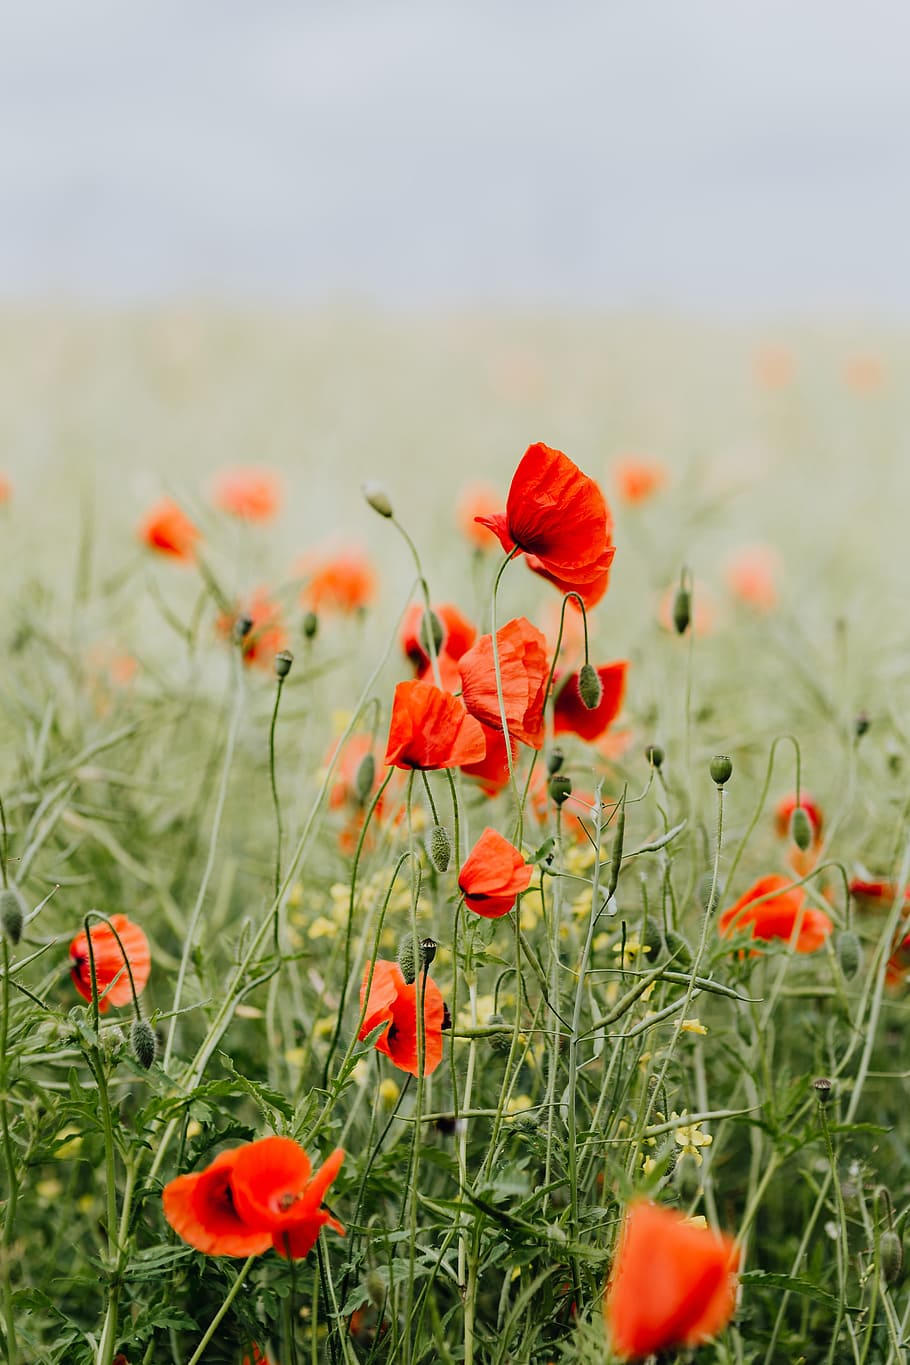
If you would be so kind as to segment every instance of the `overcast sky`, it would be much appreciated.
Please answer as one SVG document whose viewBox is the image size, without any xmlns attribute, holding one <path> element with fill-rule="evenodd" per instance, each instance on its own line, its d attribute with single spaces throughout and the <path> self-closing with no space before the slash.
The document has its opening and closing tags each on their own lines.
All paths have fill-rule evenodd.
<svg viewBox="0 0 910 1365">
<path fill-rule="evenodd" d="M 667 309 L 731 315 L 822 314 L 910 319 L 910 9 L 905 0 L 637 0 L 542 3 L 259 0 L 27 0 L 0 0 L 0 296 L 56 295 L 125 300 L 200 294 L 305 304 L 349 294 L 389 307 L 498 305 Z"/>
</svg>

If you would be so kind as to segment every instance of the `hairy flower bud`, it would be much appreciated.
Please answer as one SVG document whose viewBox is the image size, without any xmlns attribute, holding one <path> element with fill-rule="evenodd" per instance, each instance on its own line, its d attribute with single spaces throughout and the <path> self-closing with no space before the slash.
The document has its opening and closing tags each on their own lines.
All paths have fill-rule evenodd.
<svg viewBox="0 0 910 1365">
<path fill-rule="evenodd" d="M 672 618 L 675 629 L 679 635 L 683 635 L 689 627 L 691 619 L 691 595 L 688 589 L 681 587 L 675 593 L 672 606 Z"/>
<path fill-rule="evenodd" d="M 665 756 L 664 750 L 660 745 L 650 744 L 645 748 L 645 755 L 650 765 L 659 770 L 662 766 Z"/>
<path fill-rule="evenodd" d="M 441 621 L 435 612 L 431 610 L 425 610 L 422 616 L 418 639 L 421 647 L 428 656 L 439 655 L 445 636 L 445 631 Z"/>
<path fill-rule="evenodd" d="M 157 1042 L 154 1030 L 147 1020 L 139 1017 L 132 1022 L 130 1034 L 130 1046 L 136 1060 L 143 1069 L 148 1070 L 154 1062 L 157 1049 Z"/>
<path fill-rule="evenodd" d="M 880 1259 L 882 1276 L 887 1285 L 894 1284 L 901 1276 L 903 1264 L 903 1245 L 900 1236 L 892 1229 L 887 1229 L 881 1234 L 880 1243 Z"/>
<path fill-rule="evenodd" d="M 410 985 L 415 982 L 417 975 L 417 961 L 415 953 L 415 945 L 413 935 L 409 933 L 401 938 L 398 945 L 397 958 L 398 964 L 406 984 Z"/>
<path fill-rule="evenodd" d="M 375 759 L 372 753 L 367 752 L 361 759 L 355 774 L 354 789 L 358 802 L 362 805 L 366 804 L 372 791 L 375 779 Z"/>
<path fill-rule="evenodd" d="M 314 611 L 310 610 L 305 613 L 302 623 L 302 629 L 304 637 L 308 640 L 312 640 L 316 635 L 318 631 L 318 616 Z"/>
<path fill-rule="evenodd" d="M 386 491 L 380 483 L 373 481 L 368 481 L 362 484 L 362 491 L 366 501 L 377 513 L 385 518 L 391 518 L 394 513 Z"/>
<path fill-rule="evenodd" d="M 862 948 L 858 936 L 851 931 L 844 931 L 838 936 L 837 945 L 837 956 L 842 972 L 847 980 L 851 980 L 857 975 L 862 963 Z"/>
<path fill-rule="evenodd" d="M 13 886 L 0 891 L 0 933 L 14 946 L 18 944 L 21 938 L 25 916 L 25 904 L 19 891 Z"/>
<path fill-rule="evenodd" d="M 794 807 L 791 815 L 790 826 L 790 832 L 792 840 L 801 851 L 806 851 L 809 847 L 812 840 L 812 826 L 808 813 L 802 805 Z"/>
<path fill-rule="evenodd" d="M 595 668 L 589 663 L 584 663 L 579 672 L 577 685 L 579 695 L 584 706 L 589 710 L 595 710 L 602 700 L 603 694 L 603 687 L 599 676 Z"/>
<path fill-rule="evenodd" d="M 690 966 L 693 960 L 693 955 L 691 947 L 687 940 L 678 932 L 668 929 L 663 933 L 663 943 L 667 956 L 672 959 L 672 965 L 674 969 L 684 970 Z"/>
<path fill-rule="evenodd" d="M 499 1052 L 510 1052 L 512 1032 L 503 1016 L 497 1012 L 489 1016 L 487 1023 L 489 1027 L 498 1026 L 501 1030 L 488 1036 L 487 1041 L 493 1050 Z"/>
<path fill-rule="evenodd" d="M 727 755 L 715 755 L 710 764 L 710 774 L 712 779 L 718 787 L 723 787 L 729 780 L 732 774 L 733 768 L 732 760 Z"/>
<path fill-rule="evenodd" d="M 696 896 L 705 913 L 713 913 L 717 908 L 723 893 L 723 887 L 719 880 L 715 887 L 713 871 L 708 870 L 701 874 L 696 885 Z M 712 898 L 712 886 L 715 890 Z"/>
<path fill-rule="evenodd" d="M 444 826 L 436 824 L 431 827 L 427 841 L 427 849 L 429 858 L 437 872 L 444 873 L 448 870 L 452 852 L 452 846 L 449 834 Z"/>
</svg>

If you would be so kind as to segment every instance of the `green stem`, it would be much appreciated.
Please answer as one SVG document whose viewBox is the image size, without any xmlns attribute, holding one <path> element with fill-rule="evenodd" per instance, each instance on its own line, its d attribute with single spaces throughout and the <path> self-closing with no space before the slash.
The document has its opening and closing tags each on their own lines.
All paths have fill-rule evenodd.
<svg viewBox="0 0 910 1365">
<path fill-rule="evenodd" d="M 3 1156 L 8 1185 L 2 1237 L 2 1284 L 7 1359 L 10 1365 L 17 1365 L 18 1353 L 15 1318 L 13 1309 L 11 1271 L 13 1237 L 18 1193 L 17 1175 L 10 1131 L 8 1103 L 8 1068 L 9 954 L 7 939 L 1 933 L 3 964 L 2 998 L 0 998 L 0 1083 L 0 1123 L 2 1127 Z"/>
<path fill-rule="evenodd" d="M 187 1365 L 197 1365 L 216 1332 L 243 1284 L 246 1277 L 258 1257 L 250 1256 L 243 1264 L 232 1286 L 194 1352 Z"/>
<path fill-rule="evenodd" d="M 279 795 L 277 787 L 275 757 L 275 736 L 278 712 L 285 678 L 279 675 L 269 731 L 269 766 L 271 790 L 276 824 L 276 852 L 274 886 L 274 893 L 277 904 L 279 895 L 283 831 Z M 279 915 L 276 911 L 274 926 L 274 941 L 276 953 L 278 950 Z"/>
</svg>

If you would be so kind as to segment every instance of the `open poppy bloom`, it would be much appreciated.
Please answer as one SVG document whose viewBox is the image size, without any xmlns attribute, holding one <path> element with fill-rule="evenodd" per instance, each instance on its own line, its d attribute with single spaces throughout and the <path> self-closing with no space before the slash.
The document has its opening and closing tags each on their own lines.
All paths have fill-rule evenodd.
<svg viewBox="0 0 910 1365">
<path fill-rule="evenodd" d="M 483 524 L 482 519 L 496 514 L 501 504 L 497 489 L 490 483 L 472 483 L 464 488 L 459 496 L 456 508 L 456 515 L 459 528 L 475 550 L 483 551 L 495 546 L 495 534 L 487 525 Z"/>
<path fill-rule="evenodd" d="M 406 983 L 398 963 L 377 961 L 366 966 L 360 993 L 361 1008 L 365 1007 L 364 1020 L 357 1037 L 362 1041 L 383 1022 L 389 1025 L 375 1040 L 375 1048 L 389 1057 L 395 1066 L 415 1076 L 431 1074 L 441 1062 L 443 1053 L 442 1032 L 445 1015 L 445 1006 L 438 986 L 428 975 L 424 975 L 421 987 L 424 1005 L 423 1072 L 419 1070 L 417 1024 L 417 1000 L 418 982 Z"/>
<path fill-rule="evenodd" d="M 458 662 L 476 638 L 476 629 L 453 604 L 445 603 L 433 608 L 433 613 L 442 629 L 443 635 L 436 652 L 442 687 L 447 691 L 456 691 L 461 687 Z M 400 638 L 403 651 L 414 665 L 417 678 L 434 682 L 426 632 L 425 620 L 426 612 L 423 603 L 414 603 L 408 609 L 403 619 Z"/>
<path fill-rule="evenodd" d="M 250 521 L 264 522 L 273 519 L 279 508 L 281 492 L 280 481 L 274 473 L 263 469 L 251 468 L 237 468 L 223 471 L 216 479 L 213 490 L 213 500 L 219 508 L 238 518 Z"/>
<path fill-rule="evenodd" d="M 140 538 L 148 547 L 179 561 L 190 562 L 194 559 L 196 543 L 201 537 L 200 531 L 172 499 L 166 498 L 158 502 L 150 511 L 140 525 L 138 532 Z"/>
<path fill-rule="evenodd" d="M 770 612 L 776 607 L 778 599 L 777 579 L 780 572 L 780 556 L 775 547 L 765 544 L 757 544 L 742 547 L 729 557 L 726 566 L 726 577 L 728 587 L 733 596 L 757 612 Z"/>
<path fill-rule="evenodd" d="M 626 503 L 637 504 L 647 500 L 663 488 L 667 481 L 667 471 L 664 465 L 657 460 L 635 456 L 629 456 L 616 461 L 613 467 L 613 474 L 618 494 Z"/>
<path fill-rule="evenodd" d="M 619 713 L 622 706 L 628 664 L 625 660 L 610 664 L 598 666 L 596 670 L 602 689 L 601 699 L 597 706 L 589 710 L 584 704 L 578 690 L 579 672 L 573 672 L 563 680 L 557 680 L 554 704 L 554 733 L 573 732 L 589 742 L 599 738 L 606 730 Z"/>
<path fill-rule="evenodd" d="M 458 884 L 469 909 L 486 918 L 499 918 L 511 910 L 519 893 L 527 890 L 533 875 L 533 866 L 526 864 L 520 851 L 494 829 L 487 827 L 459 872 Z"/>
<path fill-rule="evenodd" d="M 206 1254 L 242 1257 L 261 1254 L 271 1246 L 282 1256 L 297 1259 L 308 1255 L 322 1226 L 328 1225 L 343 1235 L 344 1229 L 321 1205 L 325 1193 L 339 1171 L 345 1153 L 337 1148 L 318 1171 L 312 1174 L 309 1159 L 299 1144 L 287 1137 L 270 1137 L 222 1153 L 203 1171 L 178 1177 L 163 1188 L 163 1210 L 168 1222 L 185 1242 Z"/>
<path fill-rule="evenodd" d="M 510 779 L 509 763 L 506 752 L 505 738 L 502 729 L 498 727 L 483 726 L 486 743 L 486 753 L 481 760 L 460 766 L 463 773 L 476 781 L 481 791 L 493 798 L 508 786 Z M 517 743 L 512 739 L 511 744 L 513 766 L 517 757 Z"/>
<path fill-rule="evenodd" d="M 635 1200 L 627 1211 L 604 1303 L 605 1320 L 613 1351 L 623 1360 L 633 1360 L 680 1346 L 698 1346 L 720 1331 L 732 1315 L 735 1304 L 736 1274 L 740 1255 L 733 1239 L 689 1221 L 680 1213 L 644 1200 Z"/>
<path fill-rule="evenodd" d="M 582 472 L 566 454 L 540 443 L 530 446 L 520 462 L 511 483 L 505 512 L 481 516 L 476 519 L 495 533 L 507 554 L 518 548 L 526 554 L 529 567 L 556 585 L 564 593 L 577 591 L 587 607 L 595 605 L 606 591 L 614 550 L 611 539 L 612 520 L 598 483 Z"/>
<path fill-rule="evenodd" d="M 771 875 L 759 879 L 735 904 L 724 911 L 717 924 L 721 936 L 729 937 L 751 926 L 752 938 L 763 940 L 780 939 L 791 944 L 798 953 L 811 953 L 822 947 L 833 930 L 833 924 L 827 913 L 804 905 L 805 896 L 801 888 L 792 886 L 786 877 Z"/>
<path fill-rule="evenodd" d="M 896 987 L 906 984 L 910 970 L 910 934 L 905 920 L 898 930 L 893 942 L 891 954 L 887 962 L 885 980 L 888 987 Z"/>
<path fill-rule="evenodd" d="M 137 996 L 143 991 L 149 978 L 151 962 L 149 944 L 144 931 L 124 914 L 110 916 L 110 924 L 100 921 L 91 924 L 89 931 L 100 1013 L 106 1012 L 111 1005 L 120 1006 L 132 1002 L 132 991 L 126 965 L 128 960 Z M 92 970 L 88 938 L 84 931 L 74 938 L 70 946 L 70 956 L 73 962 L 71 977 L 78 992 L 89 1002 L 92 998 Z"/>
<path fill-rule="evenodd" d="M 302 592 L 302 601 L 315 612 L 334 611 L 349 615 L 363 610 L 374 600 L 376 593 L 376 576 L 372 565 L 365 552 L 357 548 L 333 552 L 314 552 L 304 557 L 299 568 L 309 578 Z"/>
<path fill-rule="evenodd" d="M 507 623 L 496 633 L 504 707 L 510 736 L 539 750 L 544 743 L 544 707 L 549 671 L 545 637 L 523 616 Z M 486 726 L 502 731 L 502 719 L 497 691 L 492 635 L 485 635 L 461 657 L 459 664 L 464 704 L 469 712 Z"/>
<path fill-rule="evenodd" d="M 385 763 L 400 768 L 439 769 L 455 767 L 483 759 L 486 752 L 486 741 L 481 724 L 468 713 L 462 700 L 428 683 L 415 680 L 398 683 L 395 691 Z"/>
<path fill-rule="evenodd" d="M 252 624 L 242 639 L 241 650 L 244 664 L 257 666 L 271 670 L 274 665 L 275 655 L 287 647 L 288 633 L 281 621 L 280 607 L 270 598 L 266 589 L 258 588 L 235 615 L 221 615 L 217 623 L 218 632 L 227 639 L 234 638 L 237 619 L 242 616 L 247 616 Z"/>
</svg>

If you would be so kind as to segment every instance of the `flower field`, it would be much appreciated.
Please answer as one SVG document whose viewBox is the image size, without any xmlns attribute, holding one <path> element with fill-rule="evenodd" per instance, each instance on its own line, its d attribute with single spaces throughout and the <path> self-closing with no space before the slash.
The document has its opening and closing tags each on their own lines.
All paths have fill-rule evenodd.
<svg viewBox="0 0 910 1365">
<path fill-rule="evenodd" d="M 0 1333 L 9 1365 L 221 1365 L 439 1361 L 497 1365 L 631 1361 L 902 1362 L 910 1336 L 903 1244 L 909 1195 L 906 1044 L 910 933 L 906 514 L 909 344 L 901 337 L 804 330 L 769 339 L 733 328 L 597 321 L 248 316 L 187 308 L 128 315 L 3 314 L 0 344 L 9 381 L 0 408 L 0 518 L 7 592 L 0 637 Z"/>
</svg>

